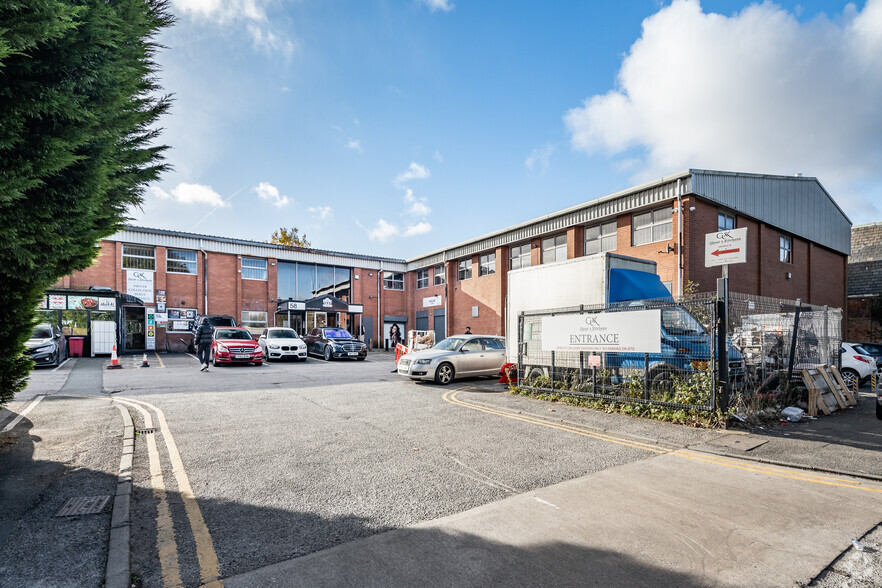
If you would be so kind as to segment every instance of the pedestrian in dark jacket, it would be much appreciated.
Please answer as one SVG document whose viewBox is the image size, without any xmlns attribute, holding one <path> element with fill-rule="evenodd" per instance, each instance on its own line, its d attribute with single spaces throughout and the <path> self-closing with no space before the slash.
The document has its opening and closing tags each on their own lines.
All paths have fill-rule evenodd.
<svg viewBox="0 0 882 588">
<path fill-rule="evenodd" d="M 207 371 L 210 353 L 210 349 L 213 339 L 213 327 L 204 321 L 197 330 L 194 340 L 194 344 L 197 348 L 197 356 L 202 366 L 200 371 Z"/>
</svg>

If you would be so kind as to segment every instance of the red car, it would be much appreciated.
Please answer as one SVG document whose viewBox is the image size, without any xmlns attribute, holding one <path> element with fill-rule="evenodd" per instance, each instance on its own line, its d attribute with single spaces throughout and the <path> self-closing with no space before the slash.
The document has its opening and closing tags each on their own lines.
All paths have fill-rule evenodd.
<svg viewBox="0 0 882 588">
<path fill-rule="evenodd" d="M 214 339 L 211 346 L 210 359 L 214 366 L 232 363 L 253 363 L 257 365 L 262 365 L 264 358 L 263 352 L 249 331 L 245 328 L 217 327 L 214 332 Z"/>
</svg>

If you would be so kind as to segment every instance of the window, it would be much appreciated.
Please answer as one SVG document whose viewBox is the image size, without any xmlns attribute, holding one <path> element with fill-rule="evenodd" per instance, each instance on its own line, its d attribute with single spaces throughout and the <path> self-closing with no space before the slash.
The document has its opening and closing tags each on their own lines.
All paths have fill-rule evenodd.
<svg viewBox="0 0 882 588">
<path fill-rule="evenodd" d="M 542 239 L 542 258 L 541 263 L 552 263 L 558 261 L 564 261 L 567 257 L 566 234 L 561 234 L 556 236 Z"/>
<path fill-rule="evenodd" d="M 463 281 L 471 278 L 472 270 L 472 262 L 471 258 L 467 259 L 461 260 L 458 263 L 458 280 Z"/>
<path fill-rule="evenodd" d="M 479 276 L 484 276 L 488 275 L 495 274 L 495 252 L 480 256 L 479 265 Z"/>
<path fill-rule="evenodd" d="M 417 271 L 417 279 L 416 288 L 419 289 L 427 288 L 429 284 L 429 269 L 422 269 Z"/>
<path fill-rule="evenodd" d="M 262 331 L 267 328 L 267 312 L 263 311 L 242 311 L 242 315 L 241 326 L 253 331 Z"/>
<path fill-rule="evenodd" d="M 404 273 L 384 272 L 384 289 L 393 290 L 404 290 Z"/>
<path fill-rule="evenodd" d="M 589 255 L 607 251 L 614 251 L 617 247 L 617 222 L 614 221 L 585 228 L 585 255 Z"/>
<path fill-rule="evenodd" d="M 155 271 L 155 252 L 154 247 L 150 246 L 129 245 L 123 244 L 122 269 L 133 269 Z"/>
<path fill-rule="evenodd" d="M 197 274 L 197 263 L 196 252 L 192 251 L 167 249 L 167 264 L 166 271 L 172 273 Z"/>
<path fill-rule="evenodd" d="M 780 261 L 786 263 L 792 263 L 792 241 L 790 236 L 780 235 Z"/>
<path fill-rule="evenodd" d="M 672 218 L 671 209 L 667 208 L 663 208 L 633 216 L 633 234 L 632 245 L 637 246 L 659 241 L 669 240 L 673 237 L 672 228 Z"/>
<path fill-rule="evenodd" d="M 525 243 L 518 246 L 512 246 L 510 249 L 510 269 L 513 270 L 531 266 L 531 248 L 530 243 Z"/>
<path fill-rule="evenodd" d="M 718 231 L 730 230 L 735 228 L 735 216 L 722 212 L 718 212 Z"/>
<path fill-rule="evenodd" d="M 267 280 L 267 264 L 266 259 L 249 258 L 243 257 L 242 260 L 242 279 L 263 280 Z"/>
<path fill-rule="evenodd" d="M 437 265 L 434 269 L 434 285 L 436 286 L 445 284 L 445 271 L 443 265 Z"/>
</svg>

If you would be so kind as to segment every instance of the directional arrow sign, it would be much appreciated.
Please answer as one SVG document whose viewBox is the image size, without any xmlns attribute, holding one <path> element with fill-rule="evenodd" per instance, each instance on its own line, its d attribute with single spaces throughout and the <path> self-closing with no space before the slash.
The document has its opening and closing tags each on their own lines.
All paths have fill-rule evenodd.
<svg viewBox="0 0 882 588">
<path fill-rule="evenodd" d="M 720 231 L 705 235 L 705 267 L 711 267 L 746 262 L 747 227 Z"/>
</svg>

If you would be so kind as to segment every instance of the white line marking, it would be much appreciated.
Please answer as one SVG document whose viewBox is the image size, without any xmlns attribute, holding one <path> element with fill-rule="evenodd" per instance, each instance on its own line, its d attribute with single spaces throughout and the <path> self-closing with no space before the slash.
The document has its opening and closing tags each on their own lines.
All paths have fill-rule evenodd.
<svg viewBox="0 0 882 588">
<path fill-rule="evenodd" d="M 534 496 L 533 499 L 537 502 L 554 508 L 559 510 L 561 508 L 556 505 L 538 497 Z"/>
<path fill-rule="evenodd" d="M 68 357 L 51 371 L 53 372 L 58 371 L 61 367 L 71 359 L 72 358 Z"/>
<path fill-rule="evenodd" d="M 8 432 L 14 428 L 46 395 L 37 395 L 34 399 L 16 418 L 7 425 L 6 425 L 2 431 L 4 433 Z"/>
</svg>

